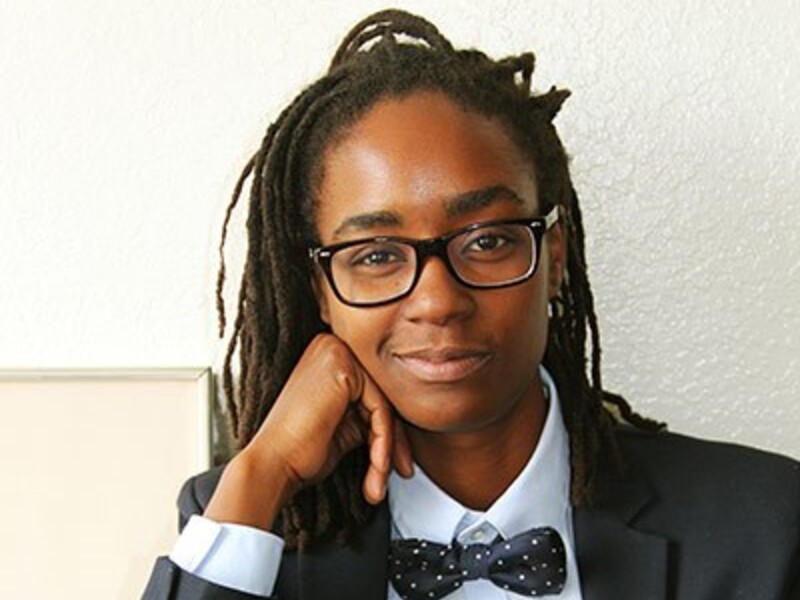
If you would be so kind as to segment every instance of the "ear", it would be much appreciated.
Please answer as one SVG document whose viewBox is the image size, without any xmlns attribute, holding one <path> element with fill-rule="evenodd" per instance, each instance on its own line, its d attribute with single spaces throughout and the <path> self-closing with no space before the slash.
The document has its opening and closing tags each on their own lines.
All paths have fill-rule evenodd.
<svg viewBox="0 0 800 600">
<path fill-rule="evenodd" d="M 324 292 L 324 288 L 327 284 L 317 268 L 314 268 L 311 278 L 311 286 L 319 307 L 320 317 L 323 322 L 330 326 L 330 316 L 328 300 Z"/>
<path fill-rule="evenodd" d="M 560 292 L 561 285 L 564 279 L 565 273 L 567 253 L 567 244 L 566 235 L 562 221 L 558 221 L 545 235 L 548 252 L 547 258 L 548 262 L 548 299 L 551 300 L 558 296 Z"/>
</svg>

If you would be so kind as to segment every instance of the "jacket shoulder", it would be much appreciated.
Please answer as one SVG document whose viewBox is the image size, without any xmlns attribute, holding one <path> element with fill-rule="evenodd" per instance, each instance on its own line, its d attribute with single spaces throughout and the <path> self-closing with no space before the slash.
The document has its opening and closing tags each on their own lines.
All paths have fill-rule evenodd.
<svg viewBox="0 0 800 600">
<path fill-rule="evenodd" d="M 786 456 L 731 443 L 706 440 L 669 432 L 647 432 L 627 427 L 620 427 L 617 434 L 624 458 L 656 485 L 679 481 L 685 484 L 682 488 L 688 494 L 696 487 L 705 493 L 712 489 L 728 489 L 735 488 L 745 493 L 749 490 L 760 495 L 770 491 L 781 492 L 790 496 L 796 501 L 800 496 L 800 462 Z"/>
<path fill-rule="evenodd" d="M 788 457 L 735 444 L 710 441 L 672 433 L 648 433 L 621 427 L 618 436 L 620 449 L 629 467 L 629 477 L 646 482 L 649 492 L 633 520 L 634 527 L 643 532 L 656 535 L 668 541 L 673 569 L 677 583 L 676 597 L 683 597 L 690 590 L 707 590 L 707 597 L 739 597 L 741 590 L 752 590 L 740 597 L 795 598 L 800 588 L 800 463 Z"/>
<path fill-rule="evenodd" d="M 788 457 L 731 443 L 716 442 L 668 432 L 651 433 L 621 427 L 618 438 L 624 459 L 631 469 L 646 480 L 658 502 L 648 518 L 655 526 L 662 517 L 681 515 L 686 526 L 699 527 L 709 533 L 716 532 L 722 535 L 726 528 L 736 525 L 742 533 L 748 530 L 756 536 L 755 528 L 768 537 L 785 535 L 788 530 L 796 537 L 800 528 L 800 463 Z"/>
</svg>

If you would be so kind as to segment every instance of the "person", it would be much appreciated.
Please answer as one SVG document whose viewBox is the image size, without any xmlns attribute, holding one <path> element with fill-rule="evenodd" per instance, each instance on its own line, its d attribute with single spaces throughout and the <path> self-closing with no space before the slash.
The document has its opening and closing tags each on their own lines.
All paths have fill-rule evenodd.
<svg viewBox="0 0 800 600">
<path fill-rule="evenodd" d="M 325 75 L 302 92 L 273 123 L 239 180 L 223 226 L 222 250 L 229 220 L 247 180 L 252 177 L 247 224 L 248 251 L 222 380 L 240 450 L 226 465 L 188 480 L 179 495 L 182 533 L 169 557 L 159 557 L 144 595 L 145 599 L 348 598 L 512 598 L 552 594 L 568 600 L 753 598 L 758 600 L 800 598 L 800 465 L 787 457 L 671 434 L 602 386 L 598 327 L 586 266 L 581 209 L 570 178 L 567 156 L 553 122 L 569 92 L 554 88 L 541 95 L 530 90 L 535 57 L 529 53 L 494 61 L 478 50 L 456 50 L 431 22 L 402 11 L 387 9 L 365 18 L 345 37 Z M 217 289 L 221 331 L 225 327 L 223 259 Z M 237 349 L 241 368 L 234 387 L 232 365 Z"/>
</svg>

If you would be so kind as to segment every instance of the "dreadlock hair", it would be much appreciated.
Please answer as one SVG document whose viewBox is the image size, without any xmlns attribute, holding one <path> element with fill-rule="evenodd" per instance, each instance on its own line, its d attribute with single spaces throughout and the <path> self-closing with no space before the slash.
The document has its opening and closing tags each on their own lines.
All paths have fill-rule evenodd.
<svg viewBox="0 0 800 600">
<path fill-rule="evenodd" d="M 318 243 L 314 220 L 317 191 L 324 173 L 320 157 L 376 102 L 421 91 L 440 91 L 464 109 L 498 121 L 528 158 L 534 171 L 543 212 L 558 204 L 568 243 L 566 274 L 558 297 L 551 302 L 548 339 L 543 362 L 557 382 L 570 441 L 572 503 L 588 504 L 599 459 L 618 456 L 612 426 L 619 420 L 643 429 L 659 429 L 663 425 L 637 415 L 622 397 L 602 389 L 599 332 L 586 268 L 581 210 L 569 174 L 567 156 L 552 122 L 570 92 L 553 88 L 541 95 L 530 90 L 535 57 L 531 52 L 494 61 L 478 50 L 457 50 L 428 20 L 399 10 L 385 10 L 367 17 L 346 34 L 326 74 L 299 94 L 268 129 L 259 149 L 246 165 L 236 186 L 223 223 L 217 291 L 220 337 L 224 334 L 226 319 L 222 294 L 225 278 L 224 246 L 229 221 L 247 179 L 252 177 L 247 220 L 247 253 L 238 298 L 238 308 L 223 367 L 223 386 L 232 427 L 240 448 L 247 444 L 266 417 L 304 349 L 315 335 L 326 330 L 312 288 L 307 248 Z M 288 547 L 303 547 L 331 535 L 342 541 L 369 518 L 372 509 L 361 496 L 360 488 L 367 462 L 364 448 L 348 454 L 327 479 L 298 493 L 282 514 L 283 533 Z M 235 392 L 231 365 L 238 346 L 240 370 Z"/>
</svg>

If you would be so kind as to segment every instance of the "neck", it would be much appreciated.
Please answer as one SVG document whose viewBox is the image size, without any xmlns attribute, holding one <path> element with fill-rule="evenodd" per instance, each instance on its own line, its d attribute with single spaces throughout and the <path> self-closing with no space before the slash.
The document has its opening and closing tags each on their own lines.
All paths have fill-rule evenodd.
<svg viewBox="0 0 800 600">
<path fill-rule="evenodd" d="M 431 432 L 409 427 L 409 438 L 415 460 L 438 486 L 463 505 L 473 510 L 485 511 L 498 499 L 525 467 L 537 446 L 547 413 L 547 406 L 543 395 L 541 381 L 537 375 L 532 385 L 507 414 L 496 421 L 475 431 L 465 432 Z"/>
</svg>

